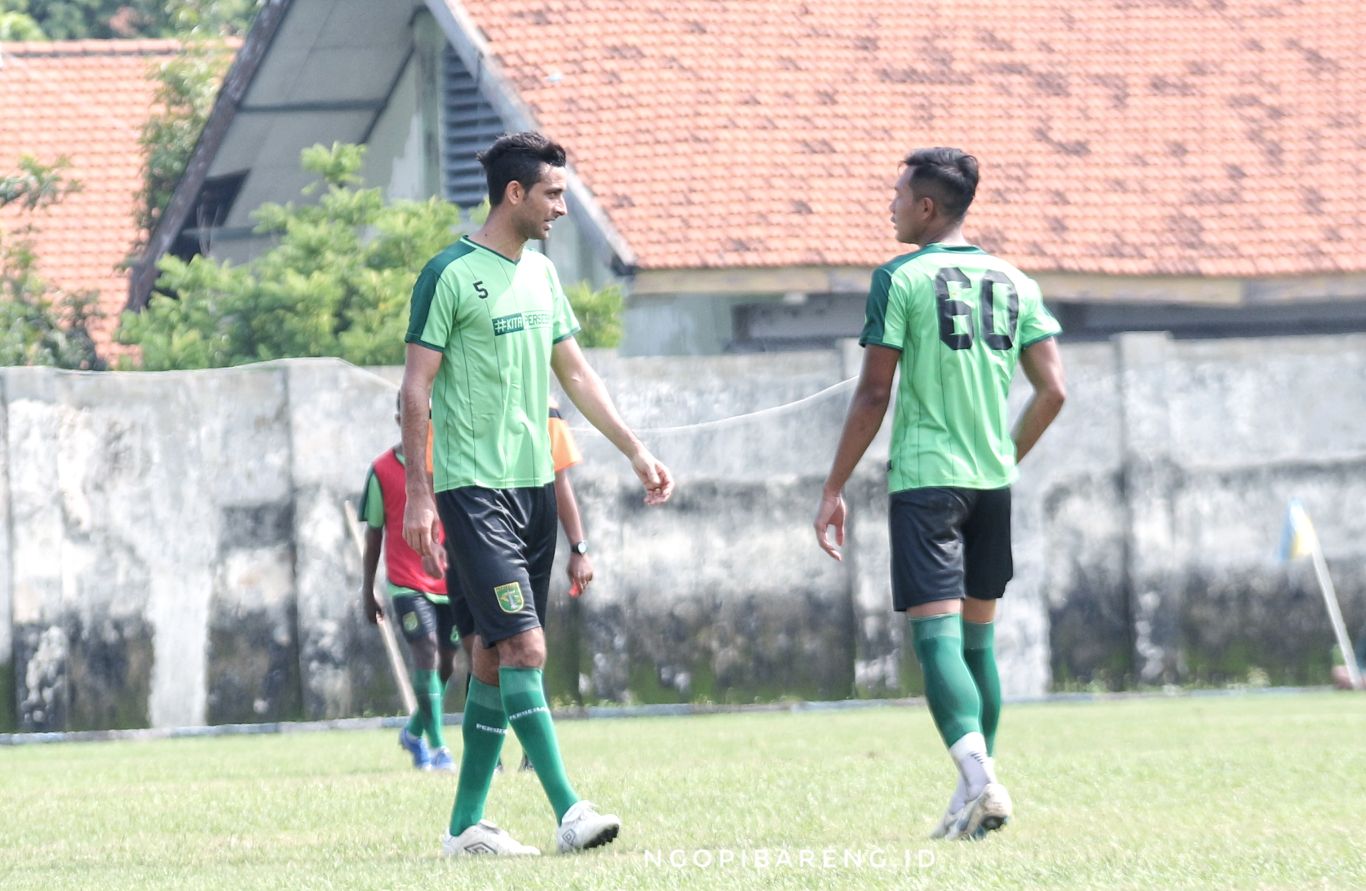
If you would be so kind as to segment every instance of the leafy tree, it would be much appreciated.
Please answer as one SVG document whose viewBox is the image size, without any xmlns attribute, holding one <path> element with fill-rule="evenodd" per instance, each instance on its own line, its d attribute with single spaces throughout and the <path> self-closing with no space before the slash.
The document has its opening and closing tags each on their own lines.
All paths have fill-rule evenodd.
<svg viewBox="0 0 1366 891">
<path fill-rule="evenodd" d="M 359 172 L 365 148 L 338 144 L 305 149 L 301 156 L 303 167 L 320 178 L 304 192 L 322 195 L 315 205 L 265 204 L 256 213 L 256 232 L 279 236 L 275 246 L 249 264 L 238 266 L 200 256 L 186 262 L 170 256 L 161 259 L 158 292 L 140 314 L 125 313 L 119 332 L 119 341 L 140 346 L 144 370 L 216 367 L 295 356 L 338 356 L 358 364 L 401 364 L 409 296 L 414 277 L 424 263 L 452 241 L 461 216 L 458 208 L 442 200 L 384 202 L 381 190 L 360 188 Z"/>
<path fill-rule="evenodd" d="M 140 231 L 150 232 L 160 217 L 184 171 L 214 104 L 221 79 L 231 59 L 231 53 L 221 40 L 191 40 L 180 55 L 160 67 L 154 76 L 160 83 L 156 95 L 157 110 L 143 126 L 139 140 L 145 151 L 143 187 L 139 195 L 137 221 Z"/>
<path fill-rule="evenodd" d="M 42 33 L 55 40 L 91 38 L 95 39 L 181 36 L 191 31 L 201 34 L 238 35 L 245 33 L 260 0 L 100 0 L 0 0 L 0 23 L 7 13 L 23 14 L 33 21 Z"/>
<path fill-rule="evenodd" d="M 246 33 L 262 0 L 172 0 L 172 2 L 148 3 L 150 7 L 161 11 L 165 17 L 161 20 L 162 36 L 183 36 L 187 34 L 226 36 L 240 36 Z"/>
<path fill-rule="evenodd" d="M 619 345 L 623 334 L 621 315 L 623 303 L 622 289 L 614 284 L 595 292 L 585 281 L 568 288 L 566 292 L 581 328 L 576 338 L 582 347 L 615 347 Z"/>
<path fill-rule="evenodd" d="M 38 41 L 45 40 L 46 36 L 36 21 L 29 15 L 19 9 L 6 9 L 5 4 L 0 1 L 0 41 Z M 12 0 L 12 2 L 23 2 L 23 0 Z"/>
<path fill-rule="evenodd" d="M 85 370 L 103 369 L 88 327 L 98 318 L 97 295 L 91 292 L 64 293 L 50 286 L 38 273 L 31 239 L 37 230 L 33 215 L 80 188 L 79 183 L 66 179 L 60 172 L 68 166 L 66 159 L 59 159 L 53 166 L 45 166 L 29 155 L 19 160 L 20 173 L 0 178 L 0 209 L 12 205 L 18 209 L 22 223 L 0 234 L 0 365 L 42 365 Z"/>
<path fill-rule="evenodd" d="M 161 259 L 157 291 L 141 313 L 125 312 L 117 335 L 120 342 L 140 347 L 143 370 L 162 370 L 219 367 L 287 357 L 336 356 L 361 365 L 402 364 L 411 285 L 423 264 L 453 241 L 462 219 L 459 208 L 443 200 L 385 202 L 381 190 L 363 188 L 359 176 L 365 147 L 335 144 L 330 147 L 316 145 L 301 152 L 302 167 L 319 178 L 304 189 L 306 195 L 321 194 L 315 204 L 266 204 L 255 212 L 256 233 L 277 235 L 276 245 L 246 265 L 199 256 L 186 262 L 170 255 Z M 581 284 L 568 290 L 581 324 L 580 342 L 586 346 L 612 346 L 620 341 L 621 292 L 614 286 L 598 293 Z M 477 223 L 487 211 L 483 208 L 472 215 Z"/>
</svg>

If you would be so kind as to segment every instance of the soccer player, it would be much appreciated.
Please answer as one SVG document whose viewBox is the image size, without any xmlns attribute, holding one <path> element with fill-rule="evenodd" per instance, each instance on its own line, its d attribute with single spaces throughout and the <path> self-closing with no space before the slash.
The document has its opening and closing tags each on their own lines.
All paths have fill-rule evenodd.
<svg viewBox="0 0 1366 891">
<path fill-rule="evenodd" d="M 993 646 L 996 605 L 1013 573 L 1010 528 L 1010 490 L 1018 464 L 1058 414 L 1065 398 L 1064 376 L 1055 338 L 1061 328 L 1043 305 L 1038 285 L 1015 267 L 967 242 L 961 230 L 979 180 L 977 159 L 953 147 L 915 150 L 905 159 L 890 208 L 898 241 L 920 247 L 883 265 L 873 275 L 860 342 L 866 349 L 860 377 L 823 490 L 814 524 L 819 547 L 839 561 L 847 512 L 841 491 L 883 422 L 898 364 L 900 375 L 888 467 L 890 496 L 889 513 L 893 609 L 909 614 L 914 648 L 925 676 L 926 696 L 934 722 L 959 769 L 959 784 L 933 838 L 976 838 L 1003 825 L 1011 816 L 1012 799 L 997 779 L 992 758 L 1002 702 Z M 1034 391 L 1012 433 L 1007 426 L 1007 394 L 1018 363 Z"/>
<path fill-rule="evenodd" d="M 579 798 L 567 777 L 542 685 L 546 641 L 534 604 L 545 596 L 556 543 L 556 505 L 547 425 L 550 372 L 583 415 L 627 457 L 645 489 L 645 504 L 663 504 L 673 491 L 672 476 L 622 421 L 603 383 L 585 359 L 573 336 L 579 328 L 553 265 L 544 255 L 526 249 L 526 241 L 546 238 L 555 220 L 566 214 L 565 150 L 539 133 L 526 132 L 501 136 L 479 158 L 488 180 L 490 210 L 484 226 L 434 257 L 420 273 L 413 290 L 403 384 L 405 448 L 419 449 L 427 437 L 428 419 L 423 409 L 433 393 L 434 473 L 430 478 L 418 464 L 408 463 L 404 537 L 420 554 L 434 554 L 439 527 L 444 526 L 451 566 L 447 577 L 469 604 L 475 627 L 473 674 L 462 727 L 464 750 L 444 854 L 538 854 L 483 817 L 488 790 L 508 725 L 529 754 L 558 822 L 554 842 L 561 853 L 587 849 L 613 841 L 621 821 Z"/>
<path fill-rule="evenodd" d="M 454 656 L 459 643 L 445 581 L 434 562 L 425 560 L 403 540 L 402 523 L 406 501 L 405 454 L 401 443 L 381 454 L 370 466 L 358 511 L 366 526 L 363 561 L 362 610 L 372 625 L 380 622 L 382 611 L 374 592 L 376 571 L 383 546 L 389 594 L 414 662 L 413 686 L 418 707 L 399 735 L 399 744 L 411 755 L 415 769 L 455 771 L 454 760 L 444 741 L 442 726 L 445 686 L 453 672 Z M 402 426 L 402 402 L 400 397 L 394 420 Z"/>
</svg>

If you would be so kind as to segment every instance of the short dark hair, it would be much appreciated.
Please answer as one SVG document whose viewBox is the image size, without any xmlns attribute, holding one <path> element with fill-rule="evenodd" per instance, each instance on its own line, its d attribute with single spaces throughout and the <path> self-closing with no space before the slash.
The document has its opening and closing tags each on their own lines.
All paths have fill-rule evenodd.
<svg viewBox="0 0 1366 891">
<path fill-rule="evenodd" d="M 495 207 L 502 202 L 508 183 L 516 181 L 529 191 L 540 180 L 542 164 L 562 168 L 567 162 L 564 148 L 534 130 L 515 133 L 504 133 L 487 149 L 476 156 L 486 173 L 490 205 Z"/>
<path fill-rule="evenodd" d="M 977 158 L 958 149 L 950 147 L 919 148 L 908 155 L 904 163 L 912 169 L 910 183 L 913 195 L 931 197 L 944 215 L 956 220 L 963 217 L 974 199 L 979 175 Z"/>
</svg>

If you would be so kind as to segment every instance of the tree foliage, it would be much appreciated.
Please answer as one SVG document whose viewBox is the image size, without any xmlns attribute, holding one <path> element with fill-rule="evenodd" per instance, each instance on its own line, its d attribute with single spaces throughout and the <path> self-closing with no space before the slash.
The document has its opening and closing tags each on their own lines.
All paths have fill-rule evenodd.
<svg viewBox="0 0 1366 891">
<path fill-rule="evenodd" d="M 92 370 L 103 368 L 88 327 L 100 317 L 94 292 L 64 292 L 50 285 L 39 275 L 32 240 L 38 228 L 34 216 L 80 187 L 78 182 L 66 179 L 62 172 L 68 165 L 64 158 L 47 167 L 29 155 L 20 159 L 18 173 L 0 178 L 0 208 L 15 206 L 20 222 L 0 234 L 0 365 L 42 365 L 73 369 Z"/>
<path fill-rule="evenodd" d="M 183 36 L 190 33 L 230 36 L 244 34 L 260 0 L 115 0 L 0 0 L 0 28 L 13 16 L 18 23 L 20 15 L 38 29 L 39 34 L 5 39 L 43 39 L 43 35 L 52 40 Z"/>
<path fill-rule="evenodd" d="M 23 41 L 40 41 L 47 38 L 39 25 L 32 17 L 21 11 L 6 8 L 4 1 L 0 0 L 0 42 Z"/>
<path fill-rule="evenodd" d="M 566 292 L 581 328 L 576 338 L 581 346 L 588 348 L 595 347 L 613 348 L 619 345 L 623 334 L 622 318 L 623 296 L 620 286 L 614 285 L 595 291 L 585 281 L 568 288 Z"/>
<path fill-rule="evenodd" d="M 277 238 L 270 249 L 245 266 L 197 255 L 187 262 L 172 256 L 162 257 L 156 292 L 142 313 L 125 313 L 118 334 L 119 341 L 140 347 L 143 370 L 163 370 L 220 367 L 281 358 L 335 356 L 360 365 L 402 364 L 412 282 L 424 264 L 452 242 L 461 223 L 460 208 L 441 199 L 386 202 L 380 189 L 363 187 L 359 174 L 366 149 L 362 146 L 337 144 L 307 148 L 300 154 L 303 168 L 318 178 L 303 191 L 316 202 L 262 205 L 255 213 L 256 232 Z M 613 287 L 596 293 L 585 285 L 568 290 L 581 324 L 580 342 L 586 346 L 611 346 L 620 341 L 621 292 Z"/>
<path fill-rule="evenodd" d="M 143 126 L 139 140 L 145 153 L 142 189 L 140 193 L 137 220 L 140 231 L 150 233 L 167 205 L 183 173 L 213 107 L 220 81 L 231 59 L 231 53 L 221 40 L 190 40 L 180 55 L 160 67 L 155 75 L 159 83 L 156 95 L 156 110 Z"/>
<path fill-rule="evenodd" d="M 304 191 L 321 195 L 316 204 L 264 204 L 255 214 L 257 233 L 276 235 L 276 245 L 249 264 L 237 265 L 200 256 L 186 262 L 168 255 L 161 260 L 158 290 L 141 314 L 125 313 L 119 333 L 120 341 L 141 347 L 143 369 L 152 370 L 218 367 L 286 357 L 337 356 L 357 364 L 401 364 L 409 297 L 414 278 L 424 263 L 452 241 L 461 216 L 458 208 L 442 200 L 385 202 L 380 189 L 362 189 L 359 176 L 364 150 L 360 146 L 334 144 L 331 148 L 316 145 L 301 152 L 302 166 L 319 178 Z"/>
</svg>

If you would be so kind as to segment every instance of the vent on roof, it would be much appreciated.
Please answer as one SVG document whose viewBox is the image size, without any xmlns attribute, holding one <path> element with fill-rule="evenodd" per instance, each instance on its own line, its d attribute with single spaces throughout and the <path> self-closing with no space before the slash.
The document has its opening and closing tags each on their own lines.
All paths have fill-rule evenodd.
<svg viewBox="0 0 1366 891">
<path fill-rule="evenodd" d="M 442 117 L 443 135 L 442 158 L 443 189 L 446 199 L 462 207 L 477 206 L 485 199 L 487 188 L 483 170 L 475 156 L 506 130 L 502 120 L 483 96 L 478 79 L 468 69 L 458 54 L 448 45 L 444 50 L 442 64 Z"/>
</svg>

